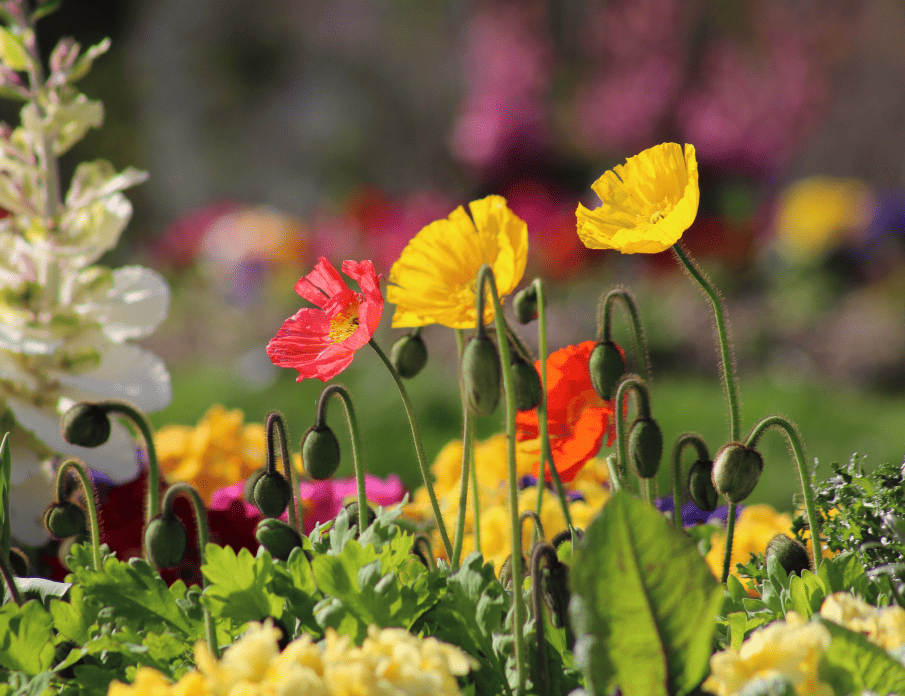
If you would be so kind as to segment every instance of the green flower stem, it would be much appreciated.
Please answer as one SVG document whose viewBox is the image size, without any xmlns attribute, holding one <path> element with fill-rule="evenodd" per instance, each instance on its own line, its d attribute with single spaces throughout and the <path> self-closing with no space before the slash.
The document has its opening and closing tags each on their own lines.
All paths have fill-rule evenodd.
<svg viewBox="0 0 905 696">
<path fill-rule="evenodd" d="M 20 607 L 23 603 L 22 598 L 15 580 L 15 575 L 10 564 L 8 552 L 7 554 L 0 554 L 0 574 L 1 572 L 12 599 Z"/>
<path fill-rule="evenodd" d="M 476 470 L 477 468 L 474 459 L 474 435 L 472 432 L 471 441 L 466 445 L 469 447 L 472 464 L 470 468 L 470 474 L 472 490 L 472 500 L 474 515 L 474 524 L 475 546 L 476 551 L 481 552 L 481 506 L 479 494 L 479 488 Z"/>
<path fill-rule="evenodd" d="M 606 463 L 608 468 L 610 479 L 610 485 L 614 493 L 622 490 L 623 488 L 617 468 L 617 455 L 614 452 L 606 457 Z"/>
<path fill-rule="evenodd" d="M 699 460 L 710 460 L 706 444 L 697 433 L 684 433 L 676 440 L 672 454 L 672 468 L 671 472 L 674 510 L 673 516 L 675 529 L 682 529 L 681 510 L 683 503 L 682 468 L 682 455 L 686 447 L 690 445 L 695 447 Z"/>
<path fill-rule="evenodd" d="M 184 482 L 180 482 L 168 487 L 162 502 L 163 511 L 171 513 L 176 496 L 181 493 L 188 497 L 193 507 L 196 520 L 196 527 L 200 559 L 203 566 L 206 562 L 206 548 L 209 542 L 209 528 L 206 508 L 197 490 L 189 484 Z M 215 657 L 219 659 L 219 651 L 214 620 L 208 609 L 205 605 L 203 609 L 204 615 L 206 638 L 212 653 Z M 203 588 L 207 588 L 209 583 L 206 577 L 202 572 Z"/>
<path fill-rule="evenodd" d="M 280 445 L 280 453 L 285 475 L 291 487 L 292 495 L 288 510 L 288 516 L 289 524 L 303 536 L 303 528 L 298 512 L 299 482 L 295 474 L 290 455 L 284 420 L 281 414 L 277 412 L 271 412 L 268 416 L 266 423 L 267 447 L 267 454 L 266 467 L 268 473 L 276 473 L 274 446 L 274 433 L 278 434 Z"/>
<path fill-rule="evenodd" d="M 730 428 L 729 440 L 736 443 L 740 438 L 741 419 L 737 385 L 733 370 L 733 362 L 729 338 L 724 316 L 724 312 L 719 294 L 703 273 L 686 253 L 678 241 L 671 249 L 689 274 L 705 292 L 710 300 L 713 307 L 723 367 L 723 378 L 729 410 Z"/>
<path fill-rule="evenodd" d="M 422 558 L 430 571 L 436 571 L 436 563 L 433 554 L 430 538 L 423 532 L 418 532 L 413 536 L 412 545 L 412 552 Z"/>
<path fill-rule="evenodd" d="M 809 526 L 811 534 L 811 548 L 814 573 L 818 571 L 822 558 L 821 524 L 817 512 L 809 473 L 807 469 L 805 457 L 801 439 L 794 425 L 782 416 L 775 415 L 765 418 L 756 425 L 749 436 L 745 446 L 755 448 L 759 439 L 766 430 L 771 427 L 781 428 L 785 433 L 792 449 L 797 466 Z"/>
<path fill-rule="evenodd" d="M 551 476 L 558 496 L 561 502 L 567 527 L 571 528 L 573 524 L 567 497 L 561 478 L 558 471 L 553 463 L 553 456 L 551 446 L 548 438 L 544 446 L 547 460 L 551 463 L 550 470 Z"/>
<path fill-rule="evenodd" d="M 103 572 L 103 567 L 100 549 L 100 539 L 98 517 L 92 482 L 86 472 L 84 463 L 76 459 L 68 459 L 58 468 L 55 479 L 55 493 L 57 502 L 62 503 L 66 498 L 65 487 L 66 475 L 70 469 L 74 471 L 85 495 L 86 505 L 88 516 L 88 523 L 91 539 L 94 565 L 94 569 L 99 572 Z"/>
<path fill-rule="evenodd" d="M 368 342 L 384 363 L 395 381 L 408 416 L 420 469 L 431 503 L 444 548 L 448 558 L 452 559 L 453 549 L 442 516 L 433 486 L 429 469 L 427 465 L 419 426 L 410 400 L 399 375 L 386 355 L 373 339 Z"/>
<path fill-rule="evenodd" d="M 651 371 L 648 351 L 641 322 L 633 296 L 626 290 L 619 287 L 610 291 L 602 297 L 598 305 L 597 320 L 598 329 L 597 342 L 611 340 L 612 306 L 617 300 L 622 302 L 628 314 L 632 330 L 639 374 L 649 384 Z"/>
<path fill-rule="evenodd" d="M 478 272 L 476 299 L 477 317 L 484 317 L 485 295 L 485 286 L 489 286 L 498 338 L 504 392 L 506 404 L 505 420 L 507 439 L 507 456 L 512 549 L 511 553 L 513 585 L 513 635 L 517 678 L 516 696 L 524 695 L 527 669 L 523 629 L 525 618 L 525 609 L 521 583 L 522 569 L 521 527 L 519 522 L 517 476 L 515 457 L 516 428 L 515 423 L 516 410 L 510 351 L 506 335 L 506 328 L 493 272 L 488 264 L 483 264 Z M 482 332 L 483 328 L 479 318 L 478 332 Z"/>
<path fill-rule="evenodd" d="M 539 676 L 538 693 L 547 695 L 549 682 L 547 658 L 547 642 L 545 636 L 545 625 L 541 565 L 542 560 L 546 560 L 548 567 L 552 566 L 559 561 L 554 547 L 549 544 L 543 543 L 535 546 L 531 554 L 530 565 L 532 600 L 536 630 L 537 645 L 538 649 Z"/>
<path fill-rule="evenodd" d="M 353 462 L 356 479 L 359 520 L 358 524 L 359 534 L 363 533 L 367 526 L 368 511 L 366 491 L 365 471 L 361 458 L 361 449 L 358 423 L 351 397 L 347 389 L 342 384 L 331 384 L 323 390 L 318 401 L 315 422 L 317 427 L 325 423 L 327 405 L 330 397 L 335 393 L 341 400 L 344 407 L 351 443 Z"/>
<path fill-rule="evenodd" d="M 734 536 L 734 532 L 737 514 L 737 510 L 738 504 L 734 502 L 730 502 L 727 520 L 726 537 L 721 583 L 726 585 L 730 570 L 732 547 Z"/>
<path fill-rule="evenodd" d="M 640 378 L 631 376 L 625 378 L 618 387 L 615 399 L 615 412 L 617 444 L 618 479 L 623 489 L 627 480 L 629 465 L 628 443 L 625 431 L 625 420 L 624 413 L 626 406 L 627 391 L 631 390 L 635 393 L 637 400 L 637 407 L 638 417 L 645 418 L 650 418 L 650 407 L 649 396 L 645 384 Z M 645 492 L 646 501 L 650 502 L 650 488 L 646 487 Z"/>
<path fill-rule="evenodd" d="M 136 425 L 144 440 L 147 452 L 149 469 L 147 506 L 145 518 L 146 526 L 159 512 L 159 501 L 160 471 L 152 432 L 149 424 L 145 416 L 133 406 L 124 402 L 111 401 L 100 404 L 108 415 L 115 414 L 126 416 Z"/>
<path fill-rule="evenodd" d="M 519 526 L 521 531 L 523 531 L 524 523 L 529 519 L 531 519 L 534 525 L 534 531 L 535 537 L 541 540 L 545 539 L 545 534 L 543 525 L 540 516 L 535 511 L 529 510 L 524 510 L 519 516 Z"/>
<path fill-rule="evenodd" d="M 460 563 L 464 534 L 465 520 L 467 505 L 469 476 L 473 465 L 473 444 L 474 440 L 473 425 L 473 417 L 466 405 L 463 380 L 460 373 L 459 384 L 460 388 L 460 397 L 463 407 L 463 424 L 462 457 L 459 503 L 451 563 L 452 569 L 457 569 Z M 457 352 L 460 366 L 464 347 L 464 332 L 460 329 L 456 329 Z M 476 501 L 476 513 L 479 506 Z M 476 525 L 479 518 L 475 517 Z"/>
</svg>

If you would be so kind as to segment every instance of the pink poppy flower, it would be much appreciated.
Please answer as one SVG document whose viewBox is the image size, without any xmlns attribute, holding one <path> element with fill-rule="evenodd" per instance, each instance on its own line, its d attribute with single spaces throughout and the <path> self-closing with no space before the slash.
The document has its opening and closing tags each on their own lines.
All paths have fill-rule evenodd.
<svg viewBox="0 0 905 696">
<path fill-rule="evenodd" d="M 356 351 L 369 342 L 381 319 L 384 301 L 379 286 L 379 279 L 370 260 L 359 262 L 345 260 L 341 270 L 360 285 L 362 292 L 352 291 L 329 261 L 321 257 L 313 271 L 299 280 L 293 289 L 304 299 L 314 304 L 318 308 L 303 308 L 285 322 L 274 338 L 268 343 L 267 353 L 275 365 L 297 369 L 299 373 L 296 381 L 315 377 L 325 382 L 343 371 L 351 362 Z"/>
</svg>

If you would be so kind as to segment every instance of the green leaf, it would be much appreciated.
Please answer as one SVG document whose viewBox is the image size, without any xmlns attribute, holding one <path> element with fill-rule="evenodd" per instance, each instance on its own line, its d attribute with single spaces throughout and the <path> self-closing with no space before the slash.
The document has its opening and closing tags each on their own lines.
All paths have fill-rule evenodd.
<svg viewBox="0 0 905 696">
<path fill-rule="evenodd" d="M 260 621 L 267 617 L 281 618 L 285 605 L 285 599 L 271 591 L 269 586 L 275 572 L 272 558 L 266 551 L 256 558 L 244 547 L 237 555 L 231 547 L 221 547 L 215 544 L 207 544 L 205 551 L 205 563 L 200 570 L 211 583 L 202 596 L 202 601 L 214 615 L 228 617 L 239 625 L 249 621 Z"/>
<path fill-rule="evenodd" d="M 56 11 L 62 3 L 62 0 L 42 0 L 36 9 L 32 12 L 31 19 L 32 23 Z"/>
<path fill-rule="evenodd" d="M 30 64 L 30 60 L 24 46 L 21 37 L 17 36 L 6 28 L 0 27 L 0 60 L 10 68 L 16 71 L 24 71 L 28 69 Z"/>
<path fill-rule="evenodd" d="M 828 629 L 833 639 L 820 664 L 820 678 L 832 684 L 837 693 L 860 693 L 867 690 L 880 694 L 905 693 L 905 667 L 882 648 L 872 643 L 862 634 L 853 632 L 831 621 L 820 619 L 820 623 Z"/>
<path fill-rule="evenodd" d="M 584 533 L 570 572 L 571 598 L 570 611 L 577 636 L 576 661 L 588 679 L 589 692 L 601 696 L 617 684 L 625 695 L 687 694 L 697 686 L 707 673 L 718 611 L 724 596 L 724 589 L 715 579 L 690 538 L 678 531 L 654 508 L 622 491 L 615 494 Z"/>
<path fill-rule="evenodd" d="M 6 432 L 0 444 L 0 553 L 4 558 L 8 558 L 11 545 L 11 523 L 9 519 L 9 496 L 11 483 L 11 456 L 9 440 L 10 433 Z"/>
<path fill-rule="evenodd" d="M 823 582 L 809 570 L 804 570 L 800 576 L 796 575 L 791 576 L 789 591 L 795 611 L 808 620 L 812 614 L 819 611 L 821 605 L 826 596 L 826 592 Z"/>
<path fill-rule="evenodd" d="M 72 583 L 62 583 L 49 580 L 42 578 L 16 578 L 15 582 L 22 596 L 31 599 L 35 599 L 42 602 L 45 606 L 49 605 L 50 599 L 61 598 L 65 598 L 72 587 Z"/>
<path fill-rule="evenodd" d="M 89 628 L 97 621 L 98 609 L 95 602 L 85 601 L 83 589 L 78 585 L 73 585 L 70 592 L 69 601 L 55 599 L 50 602 L 49 610 L 52 617 L 54 627 L 58 634 L 78 644 L 83 644 L 89 640 Z"/>
<path fill-rule="evenodd" d="M 52 641 L 52 618 L 38 601 L 28 601 L 20 607 L 14 604 L 8 604 L 0 607 L 0 665 L 11 670 L 24 672 L 29 675 L 34 676 L 48 669 L 52 662 L 55 650 Z"/>
</svg>

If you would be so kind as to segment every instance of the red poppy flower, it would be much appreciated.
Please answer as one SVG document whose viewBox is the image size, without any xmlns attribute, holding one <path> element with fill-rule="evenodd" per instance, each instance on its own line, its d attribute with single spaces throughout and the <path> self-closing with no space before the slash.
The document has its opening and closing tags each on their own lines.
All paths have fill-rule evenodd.
<svg viewBox="0 0 905 696">
<path fill-rule="evenodd" d="M 285 322 L 267 347 L 267 353 L 274 364 L 299 370 L 298 380 L 315 377 L 325 382 L 343 371 L 351 362 L 356 351 L 369 342 L 381 319 L 384 301 L 379 286 L 380 277 L 376 273 L 371 261 L 365 260 L 360 263 L 348 260 L 343 262 L 342 271 L 359 284 L 362 292 L 352 291 L 333 266 L 322 256 L 312 272 L 297 281 L 294 290 L 303 298 L 314 304 L 318 308 L 303 308 Z"/>
<path fill-rule="evenodd" d="M 563 481 L 571 481 L 585 464 L 600 450 L 605 433 L 608 437 L 607 446 L 611 445 L 615 438 L 614 404 L 599 397 L 593 389 L 588 368 L 588 361 L 595 342 L 587 341 L 577 345 L 568 346 L 551 354 L 547 360 L 547 393 L 548 427 L 554 463 Z M 521 446 L 522 451 L 538 456 L 540 451 L 538 410 L 519 411 L 516 416 L 517 440 L 526 444 Z M 535 475 L 539 470 L 539 461 L 535 465 Z M 547 471 L 546 480 L 552 480 Z M 539 360 L 535 365 L 540 372 Z"/>
</svg>

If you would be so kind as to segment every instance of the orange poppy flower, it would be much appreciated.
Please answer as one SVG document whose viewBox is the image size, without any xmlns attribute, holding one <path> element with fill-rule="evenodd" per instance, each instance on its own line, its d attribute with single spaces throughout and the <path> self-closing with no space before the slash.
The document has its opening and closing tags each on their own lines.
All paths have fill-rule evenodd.
<svg viewBox="0 0 905 696">
<path fill-rule="evenodd" d="M 547 394 L 548 428 L 554 463 L 563 481 L 571 481 L 588 461 L 598 453 L 606 434 L 608 447 L 615 440 L 614 404 L 599 397 L 594 390 L 588 369 L 588 360 L 596 341 L 587 341 L 577 345 L 568 346 L 551 354 L 547 360 Z M 534 467 L 535 475 L 539 472 L 540 451 L 539 424 L 537 409 L 521 411 L 516 414 L 517 438 L 521 452 L 539 457 Z M 551 480 L 550 472 L 546 473 L 547 480 Z M 540 372 L 539 360 L 535 365 Z"/>
</svg>

